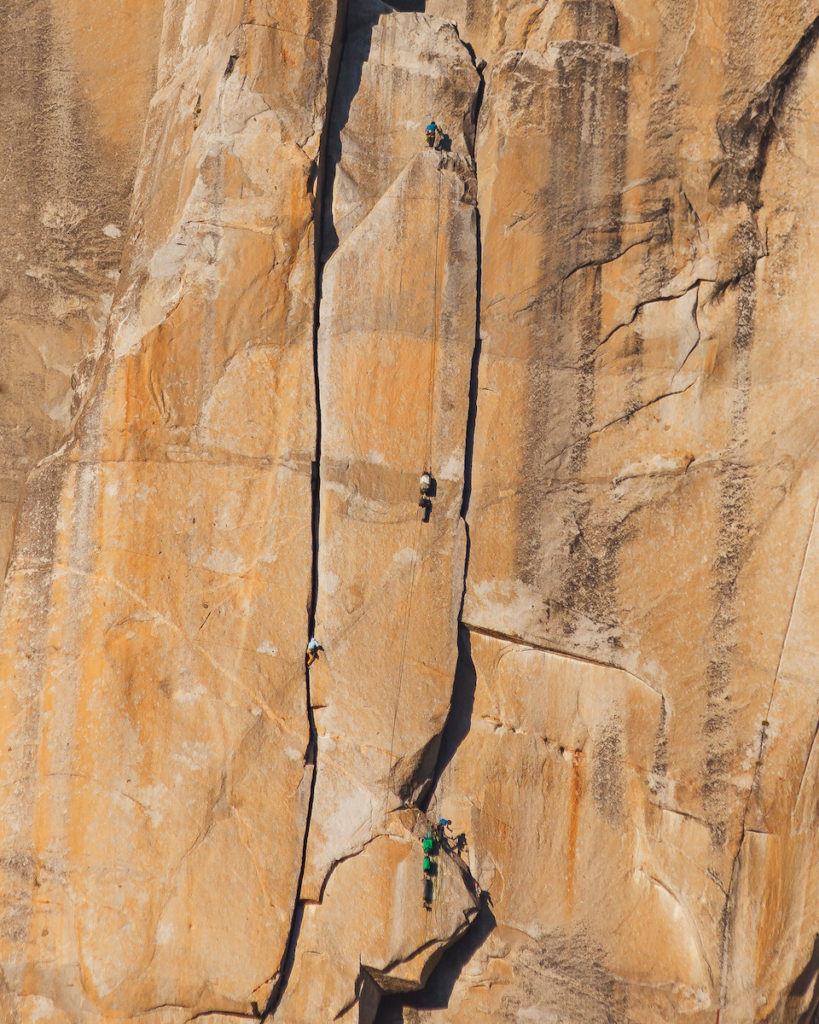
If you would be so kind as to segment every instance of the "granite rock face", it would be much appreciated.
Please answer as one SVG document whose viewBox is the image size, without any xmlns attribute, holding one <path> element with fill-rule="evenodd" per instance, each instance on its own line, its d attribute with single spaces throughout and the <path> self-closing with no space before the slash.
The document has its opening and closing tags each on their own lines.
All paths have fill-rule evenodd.
<svg viewBox="0 0 819 1024">
<path fill-rule="evenodd" d="M 10 553 L 14 518 L 28 471 L 62 442 L 84 391 L 117 284 L 132 187 L 149 100 L 154 90 L 163 8 L 162 0 L 128 1 L 98 9 L 86 1 L 9 0 L 0 14 L 0 74 L 4 83 L 0 104 L 2 121 L 0 197 L 4 242 L 0 255 L 0 505 L 0 562 L 5 567 Z"/>
<path fill-rule="evenodd" d="M 811 1024 L 819 1004 L 818 636 L 816 267 L 819 10 L 814 0 L 758 5 L 673 0 L 361 0 L 178 0 L 97 8 L 44 2 L 8 6 L 0 55 L 8 81 L 1 201 L 9 243 L 1 256 L 0 545 L 11 551 L 0 613 L 0 1022 L 11 1024 L 176 1024 L 262 1018 L 282 1024 L 481 1024 L 528 1021 L 568 1024 Z M 444 132 L 438 149 L 426 148 L 423 127 L 433 117 Z M 322 648 L 307 669 L 303 650 L 313 634 Z"/>
<path fill-rule="evenodd" d="M 2 957 L 4 981 L 15 999 L 12 1020 L 98 1021 L 120 1018 L 165 1024 L 213 1010 L 249 1013 L 269 1000 L 286 949 L 298 886 L 311 779 L 303 654 L 311 586 L 311 466 L 315 451 L 313 352 L 315 170 L 327 104 L 327 72 L 337 26 L 335 5 L 304 5 L 300 37 L 281 25 L 277 4 L 167 5 L 158 83 L 148 118 L 120 279 L 94 384 L 69 441 L 30 476 L 6 585 L 2 633 L 3 703 Z"/>
</svg>

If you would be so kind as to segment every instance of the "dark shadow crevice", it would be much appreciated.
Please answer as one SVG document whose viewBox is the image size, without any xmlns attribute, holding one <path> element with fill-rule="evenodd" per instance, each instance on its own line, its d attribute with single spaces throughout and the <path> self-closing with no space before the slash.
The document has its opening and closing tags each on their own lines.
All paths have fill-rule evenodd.
<svg viewBox="0 0 819 1024">
<path fill-rule="evenodd" d="M 406 12 L 425 13 L 426 9 L 426 0 L 385 0 L 396 12 Z"/>
<path fill-rule="evenodd" d="M 471 730 L 477 675 L 472 657 L 470 630 L 463 622 L 463 610 L 471 548 L 468 514 L 472 495 L 472 478 L 480 359 L 481 352 L 482 249 L 480 212 L 476 188 L 475 216 L 476 250 L 475 339 L 471 364 L 465 441 L 463 494 L 460 514 L 466 533 L 466 547 L 463 575 L 463 590 L 458 619 L 458 656 L 449 710 L 440 738 L 435 766 L 429 784 L 418 806 L 426 814 L 443 775 Z M 417 993 L 388 995 L 383 1000 L 373 1024 L 403 1024 L 405 1010 L 446 1009 L 454 987 L 463 970 L 496 926 L 490 893 L 481 892 L 479 913 L 461 938 L 446 949 L 422 989 Z M 478 122 L 484 95 L 485 82 L 483 73 L 485 62 L 477 59 L 472 47 L 465 44 L 480 77 L 480 82 L 473 107 L 474 137 L 472 151 L 476 181 L 478 172 L 476 157 Z M 471 878 L 464 864 L 465 879 Z"/>
<path fill-rule="evenodd" d="M 318 358 L 318 343 L 323 281 L 322 243 L 324 235 L 324 196 L 332 186 L 329 170 L 328 147 L 331 136 L 338 82 L 343 61 L 347 19 L 347 0 L 338 0 L 337 20 L 328 67 L 326 117 L 314 173 L 316 192 L 314 205 L 315 239 L 314 247 L 315 279 L 313 326 L 313 367 L 315 418 L 315 446 L 311 469 L 311 534 L 312 542 L 310 595 L 307 610 L 307 638 L 314 636 L 318 594 L 322 432 L 322 413 Z M 264 1021 L 273 1017 L 291 976 L 304 914 L 304 902 L 301 897 L 317 775 L 317 732 L 311 693 L 309 668 L 305 665 L 306 712 L 309 732 L 307 748 L 305 752 L 305 768 L 311 770 L 310 789 L 305 822 L 301 862 L 297 887 L 297 897 L 280 976 L 261 1015 Z"/>
<path fill-rule="evenodd" d="M 452 992 L 464 968 L 483 945 L 496 926 L 490 894 L 482 893 L 478 914 L 462 938 L 444 951 L 422 990 L 412 993 L 385 996 L 373 1024 L 404 1024 L 404 1009 L 419 1010 L 444 1010 L 448 1008 Z"/>
<path fill-rule="evenodd" d="M 476 61 L 474 52 L 471 47 L 466 46 L 479 75 L 480 81 L 473 109 L 474 135 L 472 155 L 476 180 L 475 215 L 476 253 L 476 296 L 475 319 L 475 341 L 471 365 L 464 459 L 464 474 L 462 504 L 460 514 L 464 522 L 467 533 L 467 548 L 464 573 L 465 586 L 469 560 L 469 537 L 468 514 L 472 491 L 472 472 L 477 411 L 477 404 L 480 358 L 482 347 L 481 323 L 482 279 L 482 251 L 481 220 L 477 182 L 478 170 L 476 157 L 478 120 L 484 96 L 485 84 L 483 73 L 483 62 Z"/>
<path fill-rule="evenodd" d="M 444 772 L 453 759 L 462 742 L 470 732 L 477 676 L 472 659 L 470 633 L 466 627 L 460 624 L 458 639 L 458 657 L 449 712 L 440 739 L 437 759 L 429 786 L 428 794 L 420 808 L 426 812 L 432 795 L 435 791 Z"/>
<path fill-rule="evenodd" d="M 342 134 L 348 122 L 353 102 L 360 89 L 364 67 L 370 55 L 372 33 L 381 15 L 390 10 L 376 0 L 363 3 L 358 1 L 348 6 L 343 17 L 344 29 L 332 108 L 328 116 L 323 196 L 316 208 L 322 219 L 322 231 L 317 236 L 317 248 L 320 264 L 326 263 L 338 247 L 339 241 L 332 208 L 336 171 L 342 155 Z"/>
<path fill-rule="evenodd" d="M 724 204 L 745 202 L 753 209 L 759 208 L 759 192 L 771 142 L 777 127 L 777 118 L 791 88 L 819 41 L 819 16 L 809 25 L 788 57 L 774 74 L 757 93 L 737 120 L 731 123 L 718 121 L 717 130 L 726 158 L 712 181 L 720 178 L 722 200 Z"/>
</svg>

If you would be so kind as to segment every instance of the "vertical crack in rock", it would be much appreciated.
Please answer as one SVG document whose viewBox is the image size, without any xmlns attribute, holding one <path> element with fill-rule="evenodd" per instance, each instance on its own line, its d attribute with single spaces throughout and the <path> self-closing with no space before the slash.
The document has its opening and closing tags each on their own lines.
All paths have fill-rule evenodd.
<svg viewBox="0 0 819 1024">
<path fill-rule="evenodd" d="M 746 202 L 754 212 L 758 209 L 763 176 L 778 117 L 801 70 L 819 42 L 819 18 L 813 20 L 785 62 L 760 91 L 734 125 L 719 126 L 721 142 L 728 155 L 721 189 L 726 201 Z M 730 741 L 730 712 L 715 709 L 711 700 L 726 701 L 727 669 L 730 646 L 720 658 L 720 647 L 732 638 L 734 592 L 751 526 L 728 517 L 724 522 L 716 580 L 720 593 L 714 639 L 715 657 L 708 669 L 714 686 L 709 685 L 709 705 L 712 709 L 705 727 L 714 740 Z M 732 944 L 732 925 L 742 869 L 742 853 L 747 832 L 747 822 L 765 755 L 768 725 L 789 626 L 789 618 L 759 737 L 757 755 L 741 816 L 722 917 L 722 957 L 721 1006 L 727 1006 Z M 740 288 L 734 349 L 737 357 L 737 396 L 731 428 L 739 449 L 745 430 L 744 419 L 750 386 L 749 353 L 753 338 L 756 302 L 756 267 L 760 252 L 748 251 L 750 269 L 734 283 Z M 748 472 L 738 450 L 726 469 L 722 495 L 731 509 L 744 506 Z M 727 785 L 719 751 L 712 752 L 706 764 L 706 807 Z M 719 818 L 711 825 L 713 841 L 723 843 L 726 838 L 724 821 Z M 793 604 L 799 591 L 800 572 L 794 591 Z M 719 667 L 723 659 L 727 668 Z M 755 248 L 750 240 L 748 250 Z"/>
<path fill-rule="evenodd" d="M 750 352 L 754 336 L 757 301 L 757 266 L 760 256 L 758 239 L 745 234 L 745 261 L 737 278 L 725 284 L 739 288 L 734 342 L 736 390 L 732 427 L 734 443 L 721 490 L 729 508 L 738 509 L 740 517 L 725 515 L 715 580 L 722 599 L 718 603 L 714 634 L 715 657 L 708 672 L 720 680 L 712 696 L 721 702 L 729 700 L 727 668 L 735 629 L 735 594 L 752 528 L 742 508 L 750 503 L 751 472 L 742 451 L 747 435 L 746 417 L 750 390 Z M 760 207 L 763 177 L 781 113 L 819 39 L 819 17 L 814 19 L 777 72 L 767 81 L 734 124 L 717 126 L 726 158 L 722 168 L 720 187 L 724 203 L 746 203 L 756 221 Z M 743 875 L 754 871 L 753 860 L 743 863 L 747 835 L 758 830 L 748 827 L 752 804 L 760 789 L 777 686 L 811 539 L 809 531 L 796 582 L 758 738 L 756 756 L 735 837 L 736 844 L 722 913 L 720 1006 L 724 1010 L 731 1006 L 738 915 L 742 912 Z M 709 706 L 712 710 L 705 728 L 724 750 L 731 743 L 731 707 L 715 714 L 709 684 Z M 729 780 L 720 760 L 709 755 L 705 785 L 706 799 L 717 790 L 726 790 Z M 713 842 L 723 843 L 727 840 L 725 819 L 711 824 Z M 805 968 L 803 983 L 815 977 L 815 955 Z M 799 1019 L 814 1020 L 813 1009 Z M 724 660 L 725 670 L 713 671 Z"/>
<path fill-rule="evenodd" d="M 460 860 L 441 850 L 434 889 L 434 914 L 419 905 L 424 881 L 421 842 L 428 825 L 418 805 L 433 776 L 440 738 L 451 705 L 466 545 L 462 511 L 464 459 L 476 333 L 476 224 L 472 154 L 480 77 L 452 22 L 370 1 L 348 10 L 325 157 L 318 291 L 321 308 L 315 327 L 316 370 L 321 390 L 320 478 L 314 477 L 314 587 L 311 625 L 326 650 L 314 667 L 311 682 L 315 772 L 306 855 L 287 965 L 277 999 L 267 1011 L 283 1022 L 335 1015 L 371 1021 L 382 993 L 421 988 L 443 949 L 460 938 L 477 913 L 477 900 Z M 438 152 L 424 146 L 423 127 L 433 113 L 447 131 Z M 423 470 L 432 473 L 431 509 L 419 509 L 418 482 Z M 389 140 L 373 138 L 372 122 L 391 126 Z M 413 713 L 420 700 L 428 714 Z M 361 878 L 380 880 L 362 888 Z"/>
<path fill-rule="evenodd" d="M 338 0 L 335 30 L 328 67 L 326 114 L 315 168 L 314 233 L 314 267 L 315 281 L 313 323 L 313 362 L 315 421 L 315 445 L 311 471 L 311 538 L 312 542 L 311 585 L 308 613 L 308 639 L 314 635 L 318 591 L 319 527 L 320 507 L 322 420 L 321 392 L 318 364 L 318 347 L 324 262 L 322 258 L 324 227 L 324 195 L 329 182 L 328 139 L 333 118 L 336 89 L 343 59 L 346 36 L 347 0 Z M 311 770 L 311 777 L 295 906 L 280 978 L 274 987 L 262 1014 L 262 1020 L 268 1020 L 273 1016 L 287 986 L 292 970 L 304 913 L 302 890 L 315 791 L 318 744 L 310 681 L 310 669 L 305 663 L 305 697 L 309 734 L 304 765 Z"/>
<path fill-rule="evenodd" d="M 475 126 L 475 134 L 472 154 L 476 184 L 475 221 L 476 251 L 475 328 L 475 343 L 473 351 L 469 387 L 469 399 L 465 442 L 463 495 L 460 515 L 464 522 L 467 536 L 467 548 L 464 569 L 464 592 L 465 594 L 470 552 L 468 514 L 472 488 L 472 469 L 477 411 L 478 383 L 479 368 L 482 342 L 481 335 L 482 258 L 481 214 L 477 188 L 479 170 L 477 162 L 477 143 L 478 123 L 486 85 L 484 75 L 485 61 L 477 59 L 472 46 L 466 45 L 480 79 L 473 110 L 473 122 Z M 463 615 L 463 601 L 459 618 Z"/>
<path fill-rule="evenodd" d="M 475 129 L 471 152 L 476 185 L 475 216 L 476 259 L 475 300 L 475 338 L 470 370 L 468 407 L 464 449 L 463 492 L 460 513 L 466 536 L 462 597 L 458 617 L 458 653 L 449 711 L 438 738 L 436 762 L 426 793 L 416 803 L 426 816 L 443 772 L 470 731 L 475 690 L 476 672 L 471 656 L 470 629 L 463 621 L 463 617 L 470 553 L 470 535 L 468 517 L 472 486 L 472 473 L 481 347 L 482 249 L 480 208 L 478 198 L 477 131 L 485 89 L 484 60 L 478 58 L 470 44 L 464 42 L 480 80 L 473 107 L 472 119 Z M 388 1024 L 403 1019 L 404 1008 L 439 1007 L 447 1005 L 449 995 L 461 972 L 496 926 L 488 893 L 482 893 L 477 915 L 466 932 L 444 951 L 422 989 L 417 993 L 392 995 L 383 1000 L 373 1024 Z"/>
<path fill-rule="evenodd" d="M 460 513 L 466 536 L 466 548 L 463 572 L 463 591 L 458 617 L 458 656 L 449 713 L 439 736 L 436 763 L 425 796 L 417 802 L 420 809 L 426 811 L 444 767 L 451 759 L 469 728 L 462 709 L 469 686 L 464 680 L 471 678 L 474 694 L 474 668 L 469 651 L 469 629 L 463 624 L 463 616 L 470 556 L 470 535 L 468 517 L 472 486 L 472 475 L 481 345 L 481 305 L 482 249 L 480 209 L 477 196 L 478 169 L 477 160 L 477 140 L 478 122 L 485 90 L 484 68 L 487 62 L 477 57 L 472 46 L 465 42 L 465 47 L 469 53 L 480 80 L 473 107 L 472 118 L 475 130 L 471 153 L 475 178 L 476 197 L 475 206 L 476 271 L 475 294 L 475 338 L 470 370 L 468 403 L 464 453 L 463 492 Z"/>
<path fill-rule="evenodd" d="M 147 1015 L 160 1006 L 178 1007 L 168 1020 L 214 1008 L 236 1014 L 267 998 L 286 958 L 306 831 L 310 768 L 304 766 L 303 648 L 313 554 L 307 525 L 312 489 L 305 470 L 316 457 L 310 376 L 315 295 L 313 179 L 330 86 L 326 64 L 340 20 L 335 6 L 316 7 L 315 35 L 284 37 L 277 25 L 240 24 L 237 6 L 191 0 L 182 25 L 168 4 L 160 77 L 144 138 L 118 295 L 110 318 L 104 357 L 70 442 L 31 476 L 5 594 L 2 624 L 3 699 L 2 836 L 2 959 L 21 1007 L 31 992 L 54 1005 L 36 1012 L 84 1022 L 111 1014 Z M 276 584 L 282 579 L 296 593 L 276 606 Z M 287 819 L 281 829 L 272 828 L 270 804 Z M 281 189 L 290 199 L 283 212 L 273 195 Z M 281 390 L 271 402 L 270 380 Z"/>
</svg>

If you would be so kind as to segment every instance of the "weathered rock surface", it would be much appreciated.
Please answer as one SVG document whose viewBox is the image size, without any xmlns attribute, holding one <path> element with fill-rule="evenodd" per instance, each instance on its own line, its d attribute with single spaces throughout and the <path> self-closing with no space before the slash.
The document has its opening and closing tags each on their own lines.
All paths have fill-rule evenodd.
<svg viewBox="0 0 819 1024">
<path fill-rule="evenodd" d="M 465 541 L 461 516 L 469 375 L 475 334 L 475 212 L 457 163 L 436 153 L 420 153 L 363 223 L 346 239 L 325 270 L 319 350 L 319 376 L 322 398 L 335 412 L 322 431 L 317 633 L 328 651 L 312 673 L 312 696 L 318 733 L 318 761 L 313 824 L 310 831 L 305 881 L 310 898 L 317 898 L 324 875 L 336 857 L 348 854 L 368 838 L 380 815 L 420 795 L 433 775 L 438 738 L 447 716 L 457 653 L 457 623 L 463 588 Z M 402 251 L 389 250 L 397 224 L 408 243 L 430 254 L 414 273 L 401 266 Z M 428 523 L 418 505 L 419 477 L 426 468 L 435 478 L 436 490 Z M 394 280 L 404 277 L 398 296 L 392 293 Z M 362 402 L 372 409 L 372 416 L 361 417 Z M 362 308 L 361 294 L 371 297 Z"/>
<path fill-rule="evenodd" d="M 414 13 L 396 13 L 379 0 L 364 0 L 349 6 L 342 63 L 334 103 L 334 127 L 328 143 L 328 222 L 325 228 L 325 246 L 336 246 L 369 212 L 417 155 L 423 130 L 433 116 L 446 126 L 445 149 L 465 154 L 471 152 L 474 144 L 475 112 L 479 80 L 473 61 L 451 22 Z M 380 126 L 374 137 L 373 124 Z"/>
<path fill-rule="evenodd" d="M 36 462 L 54 449 L 65 437 L 115 291 L 134 176 L 148 103 L 154 88 L 163 10 L 163 0 L 149 0 L 97 7 L 84 1 L 8 0 L 0 14 L 0 75 L 4 84 L 0 104 L 3 131 L 0 140 L 0 208 L 3 212 L 3 245 L 0 251 L 0 562 L 5 569 L 11 546 L 13 521 L 26 476 Z"/>
<path fill-rule="evenodd" d="M 77 1 L 10 5 L 0 55 L 9 80 L 1 201 L 10 245 L 0 259 L 2 283 L 0 502 L 10 510 L 34 461 L 16 524 L 0 619 L 0 1022 L 12 1024 L 177 1024 L 264 1016 L 284 1024 L 473 1024 L 520 1021 L 725 1024 L 809 1024 L 817 1012 L 819 547 L 817 542 L 816 177 L 819 11 L 815 0 L 758 5 L 670 0 L 409 0 L 337 4 L 332 0 L 172 0 L 99 11 Z M 453 822 L 425 909 L 421 837 L 440 816 Z M 446 133 L 443 151 L 426 149 L 422 127 L 433 117 Z M 422 471 L 435 478 L 428 522 L 417 500 Z M 306 675 L 302 652 L 311 631 L 324 647 Z M 73 389 L 82 408 L 65 445 Z M 21 144 L 23 119 L 40 128 Z M 123 103 L 108 98 L 124 74 Z"/>
<path fill-rule="evenodd" d="M 339 862 L 325 885 L 321 902 L 306 905 L 299 935 L 296 966 L 274 1020 L 286 1022 L 342 1019 L 368 1024 L 374 1019 L 382 992 L 405 992 L 422 988 L 442 950 L 460 937 L 476 914 L 478 902 L 459 860 L 444 851 L 435 857 L 436 870 L 432 884 L 432 911 L 422 905 L 423 852 L 421 842 L 428 824 L 422 814 L 402 811 L 383 821 L 380 834 L 372 837 L 359 854 Z"/>
<path fill-rule="evenodd" d="M 481 345 L 469 523 L 471 548 L 464 615 L 476 651 L 474 707 L 458 731 L 470 730 L 438 787 L 439 808 L 471 836 L 499 804 L 498 790 L 475 798 L 497 776 L 499 757 L 462 784 L 457 777 L 482 762 L 467 746 L 487 715 L 507 721 L 487 705 L 482 633 L 600 663 L 612 682 L 626 669 L 663 697 L 654 757 L 639 786 L 641 800 L 614 830 L 640 834 L 639 844 L 605 863 L 606 814 L 618 800 L 603 800 L 585 850 L 597 869 L 579 886 L 597 911 L 555 907 L 568 873 L 541 853 L 569 841 L 576 827 L 552 779 L 545 784 L 554 798 L 531 820 L 513 803 L 508 817 L 516 829 L 540 828 L 537 859 L 520 842 L 495 852 L 486 838 L 473 848 L 473 870 L 500 873 L 489 886 L 496 928 L 455 981 L 443 971 L 446 1011 L 434 989 L 405 1012 L 411 1020 L 521 1019 L 751 1021 L 809 1019 L 815 991 L 812 849 L 816 832 L 804 789 L 816 722 L 813 694 L 816 660 L 800 623 L 817 620 L 810 537 L 816 506 L 815 346 L 808 308 L 783 282 L 812 280 L 798 253 L 809 250 L 815 197 L 796 172 L 816 128 L 811 86 L 817 65 L 810 9 L 760 57 L 769 14 L 741 24 L 660 4 L 657 24 L 606 4 L 568 3 L 530 18 L 524 43 L 514 4 L 504 27 L 464 12 L 469 32 L 500 51 L 490 58 L 477 149 L 482 246 Z M 509 875 L 524 879 L 536 906 L 553 908 L 542 920 L 504 905 Z M 501 778 L 543 778 L 543 769 L 509 751 Z M 642 764 L 622 735 L 612 745 L 615 765 Z M 646 34 L 674 25 L 682 44 L 671 57 L 673 34 L 645 51 Z M 703 73 L 702 51 L 720 54 L 719 84 Z M 500 687 L 509 700 L 527 691 L 520 677 Z M 597 791 L 592 779 L 578 782 L 578 796 Z M 659 93 L 676 80 L 673 98 Z M 658 81 L 657 59 L 669 73 Z M 513 787 L 499 783 L 508 803 Z"/>
<path fill-rule="evenodd" d="M 479 79 L 452 26 L 409 14 L 393 15 L 378 3 L 366 18 L 351 9 L 348 30 L 355 59 L 363 59 L 364 101 L 357 92 L 348 112 L 343 76 L 329 131 L 335 153 L 332 239 L 339 246 L 324 267 L 317 354 L 322 417 L 315 631 L 326 651 L 311 671 L 311 696 L 317 733 L 317 769 L 301 897 L 322 903 L 306 907 L 291 984 L 275 1020 L 301 1021 L 351 1008 L 354 993 L 362 999 L 355 1019 L 370 1020 L 379 996 L 370 983 L 360 989 L 362 964 L 381 987 L 397 987 L 392 962 L 416 961 L 403 946 L 383 948 L 379 957 L 360 935 L 423 935 L 421 965 L 466 926 L 463 905 L 436 895 L 434 920 L 419 906 L 423 878 L 419 862 L 412 874 L 403 847 L 381 837 L 395 809 L 417 801 L 429 787 L 450 702 L 457 652 L 457 621 L 463 593 L 466 541 L 461 517 L 470 375 L 476 328 L 477 235 L 474 174 L 466 150 Z M 457 111 L 467 132 L 460 137 L 461 152 L 419 151 L 420 123 L 388 164 L 369 166 L 359 144 L 362 117 L 406 126 L 419 107 L 428 107 L 431 82 L 444 106 Z M 370 888 L 385 856 L 401 874 L 401 897 L 384 899 L 385 884 Z M 419 477 L 427 470 L 435 481 L 430 514 L 419 508 Z M 342 916 L 347 920 L 346 956 L 339 955 L 337 930 Z M 401 90 L 383 87 L 384 67 L 401 82 Z M 316 955 L 334 968 L 318 972 L 325 981 L 316 982 Z M 406 246 L 426 257 L 412 264 L 406 260 Z M 454 52 L 463 70 L 448 80 Z M 333 899 L 323 888 L 332 869 Z M 415 57 L 419 44 L 427 60 L 420 65 Z M 363 43 L 372 34 L 371 52 Z"/>
<path fill-rule="evenodd" d="M 311 576 L 311 465 L 315 443 L 312 317 L 314 304 L 313 185 L 327 101 L 327 67 L 337 24 L 334 4 L 302 5 L 300 33 L 279 27 L 277 4 L 190 4 L 166 10 L 158 91 L 151 105 L 122 274 L 95 386 L 69 445 L 39 467 L 30 480 L 9 574 L 2 627 L 3 688 L 2 883 L 2 961 L 12 1020 L 100 1021 L 115 1018 L 170 1024 L 207 1011 L 250 1012 L 266 1003 L 285 953 L 298 883 L 311 779 L 303 659 Z"/>
</svg>

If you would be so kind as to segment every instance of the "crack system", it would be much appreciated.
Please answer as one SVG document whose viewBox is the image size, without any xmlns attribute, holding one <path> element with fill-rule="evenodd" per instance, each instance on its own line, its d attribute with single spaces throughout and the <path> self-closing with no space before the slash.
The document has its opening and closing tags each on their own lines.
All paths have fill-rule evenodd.
<svg viewBox="0 0 819 1024">
<path fill-rule="evenodd" d="M 317 160 L 315 208 L 315 298 L 313 330 L 313 361 L 316 425 L 315 451 L 311 469 L 312 503 L 311 527 L 312 537 L 311 593 L 308 611 L 308 636 L 313 636 L 318 594 L 319 568 L 322 413 L 318 358 L 318 348 L 324 267 L 337 242 L 329 201 L 336 168 L 330 152 L 330 141 L 336 119 L 336 98 L 348 35 L 346 0 L 341 0 L 337 14 L 336 33 L 331 51 L 328 85 L 327 115 Z M 309 669 L 305 668 L 306 704 L 310 732 L 304 765 L 312 767 L 312 773 L 296 902 L 280 976 L 263 1011 L 259 1015 L 264 1021 L 273 1019 L 289 982 L 292 971 L 306 903 L 301 896 L 317 773 L 317 733 L 310 687 Z M 468 526 L 466 518 L 471 488 L 471 467 L 477 400 L 477 381 L 480 350 L 481 256 L 480 215 L 476 200 L 476 259 L 475 342 L 471 361 L 464 464 L 464 487 L 461 512 L 467 535 L 467 549 L 463 573 L 464 593 L 468 564 Z M 469 53 L 480 80 L 471 112 L 476 136 L 478 118 L 484 91 L 483 62 L 477 61 L 472 47 L 461 41 Z M 422 798 L 415 806 L 421 810 L 426 802 Z M 474 162 L 474 137 L 471 156 Z"/>
<path fill-rule="evenodd" d="M 313 173 L 316 186 L 314 201 L 314 302 L 312 344 L 315 420 L 315 447 L 311 470 L 311 538 L 312 544 L 309 603 L 307 610 L 307 634 L 310 639 L 314 634 L 318 592 L 322 430 L 321 394 L 319 374 L 318 349 L 323 281 L 324 202 L 329 176 L 328 143 L 333 117 L 333 111 L 346 34 L 347 0 L 338 0 L 335 31 L 329 58 L 325 121 Z M 311 771 L 309 798 L 305 819 L 302 855 L 296 892 L 296 900 L 280 976 L 260 1017 L 269 1021 L 274 1016 L 291 976 L 306 903 L 301 896 L 305 870 L 317 774 L 318 739 L 310 683 L 310 670 L 305 661 L 305 699 L 309 734 L 304 766 Z"/>
<path fill-rule="evenodd" d="M 724 163 L 723 188 L 729 178 L 736 197 L 756 199 L 777 112 L 794 77 L 819 36 L 819 17 L 806 30 L 792 54 L 735 124 L 719 131 L 725 150 L 731 154 Z M 335 93 L 346 43 L 346 2 L 339 3 L 336 37 L 332 48 L 328 81 L 327 115 L 318 158 L 315 227 L 315 302 L 313 332 L 313 358 L 316 424 L 316 443 L 312 471 L 312 542 L 311 595 L 308 610 L 308 635 L 313 636 L 318 589 L 321 438 L 322 434 L 320 385 L 318 373 L 318 340 L 322 291 L 323 253 L 333 227 L 325 213 L 328 186 L 332 187 L 332 161 L 328 159 L 328 139 L 333 121 Z M 459 635 L 475 632 L 532 648 L 571 657 L 575 655 L 528 642 L 522 639 L 473 625 L 463 619 L 471 546 L 468 516 L 471 498 L 479 368 L 481 353 L 482 251 L 480 207 L 476 200 L 476 288 L 475 339 L 470 372 L 463 473 L 463 493 L 460 513 L 466 535 L 462 598 L 458 616 Z M 304 764 L 313 768 L 304 836 L 304 846 L 295 907 L 281 976 L 262 1015 L 265 1020 L 274 1015 L 292 971 L 305 904 L 301 895 L 316 778 L 317 734 L 310 691 L 309 669 L 305 682 L 309 738 Z M 765 745 L 766 731 L 763 725 L 756 772 L 743 815 L 741 832 L 732 866 L 723 913 L 723 965 L 730 939 L 730 909 L 735 896 L 740 857 L 746 830 L 746 820 Z M 637 304 L 626 322 L 618 324 L 596 345 L 595 353 L 620 330 L 633 323 L 642 310 L 651 303 L 676 301 L 695 289 L 697 295 L 693 315 L 698 337 L 678 368 L 678 374 L 700 341 L 697 315 L 700 286 L 707 278 L 698 278 L 679 292 L 654 296 Z M 443 738 L 455 713 L 456 694 L 453 688 L 449 715 L 439 738 L 441 743 L 426 796 L 417 802 L 418 809 L 425 811 L 448 757 Z M 478 119 L 484 96 L 484 61 L 478 60 L 471 46 L 462 40 L 481 79 L 472 112 L 474 126 L 473 157 L 476 180 Z M 647 406 L 691 389 L 692 385 L 656 396 Z M 460 957 L 458 941 L 446 951 L 441 962 Z M 468 640 L 458 648 L 474 674 Z M 634 411 L 599 428 L 603 429 L 631 416 Z M 640 239 L 626 248 L 645 243 L 647 239 Z M 579 658 L 592 664 L 605 663 Z"/>
<path fill-rule="evenodd" d="M 760 194 L 769 151 L 777 126 L 777 118 L 802 68 L 814 52 L 819 40 L 819 17 L 815 17 L 807 27 L 787 58 L 776 72 L 759 91 L 736 122 L 729 126 L 718 125 L 720 140 L 728 157 L 722 166 L 728 172 L 723 178 L 723 193 L 735 201 L 745 200 L 756 214 L 760 206 Z M 751 781 L 742 811 L 736 849 L 733 857 L 721 922 L 722 935 L 720 1009 L 728 1006 L 729 970 L 735 904 L 739 893 L 742 868 L 741 856 L 747 834 L 762 831 L 748 827 L 748 819 L 754 794 L 758 789 L 762 772 L 770 716 L 794 610 L 811 541 L 819 499 L 817 499 L 784 635 L 760 732 L 757 756 Z M 798 800 L 816 737 L 814 733 L 797 791 Z"/>
<path fill-rule="evenodd" d="M 477 146 L 479 117 L 484 98 L 486 61 L 477 58 L 472 46 L 461 38 L 480 80 L 471 112 L 474 128 L 471 153 L 475 178 L 475 230 L 476 252 L 475 313 L 475 335 L 470 370 L 463 471 L 463 488 L 460 515 L 466 536 L 461 601 L 458 613 L 458 658 L 448 714 L 440 733 L 438 752 L 429 782 L 416 805 L 425 815 L 444 769 L 468 731 L 459 734 L 459 705 L 462 701 L 460 680 L 464 674 L 474 676 L 468 637 L 470 629 L 463 619 L 471 546 L 468 516 L 472 490 L 472 471 L 477 410 L 479 368 L 482 345 L 481 328 L 482 278 L 482 244 L 478 181 Z M 478 912 L 470 924 L 443 951 L 432 974 L 420 992 L 388 995 L 382 1002 L 374 1024 L 384 1024 L 393 1014 L 413 1005 L 428 988 L 436 989 L 436 979 L 450 975 L 452 983 L 472 956 L 478 950 L 495 926 L 489 894 L 481 892 Z"/>
</svg>

